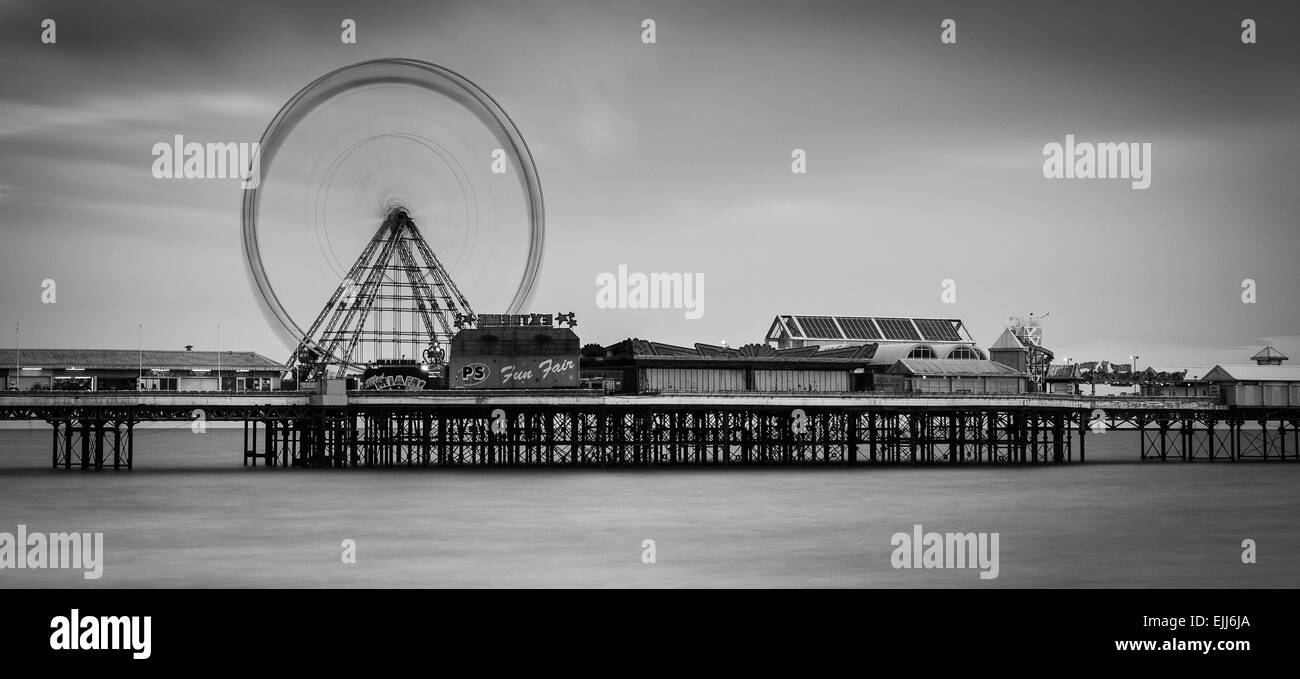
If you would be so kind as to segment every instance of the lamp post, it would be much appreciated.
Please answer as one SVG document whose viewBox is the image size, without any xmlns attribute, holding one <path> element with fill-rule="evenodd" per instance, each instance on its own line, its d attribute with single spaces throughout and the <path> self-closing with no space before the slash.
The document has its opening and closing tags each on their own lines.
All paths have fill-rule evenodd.
<svg viewBox="0 0 1300 679">
<path fill-rule="evenodd" d="M 221 337 L 220 333 L 221 327 L 219 323 L 217 326 L 217 390 L 219 393 L 222 389 L 221 364 L 221 358 L 220 354 L 221 350 Z"/>
<path fill-rule="evenodd" d="M 142 322 L 138 326 L 138 368 L 137 391 L 143 390 L 143 384 L 142 380 L 143 376 L 142 337 Z"/>
<path fill-rule="evenodd" d="M 15 346 L 16 350 L 15 363 L 14 384 L 15 390 L 20 390 L 21 363 L 20 332 L 20 322 L 17 322 L 15 332 Z"/>
</svg>

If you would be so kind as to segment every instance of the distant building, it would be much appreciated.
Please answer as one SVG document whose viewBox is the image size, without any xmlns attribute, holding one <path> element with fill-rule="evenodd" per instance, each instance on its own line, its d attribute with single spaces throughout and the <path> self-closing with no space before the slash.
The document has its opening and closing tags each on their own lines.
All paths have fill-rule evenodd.
<svg viewBox="0 0 1300 679">
<path fill-rule="evenodd" d="M 1045 380 L 1046 373 L 1054 354 L 1049 349 L 1032 343 L 1017 335 L 1013 328 L 1006 328 L 1003 332 L 989 348 L 989 358 L 994 361 L 1030 375 L 1031 381 Z"/>
<path fill-rule="evenodd" d="M 1218 399 L 1220 392 L 1218 385 L 1194 380 L 1185 380 L 1180 382 L 1158 383 L 1143 382 L 1138 385 L 1140 395 L 1147 396 L 1172 397 L 1193 397 Z"/>
<path fill-rule="evenodd" d="M 1201 368 L 1179 371 L 1158 371 L 1148 368 L 1134 376 L 1139 385 L 1142 395 L 1216 398 L 1226 405 L 1282 407 L 1300 407 L 1300 367 L 1281 366 L 1287 357 L 1269 345 L 1251 357 L 1255 364 L 1220 364 L 1208 370 Z"/>
<path fill-rule="evenodd" d="M 1080 374 L 1080 367 L 1074 363 L 1064 365 L 1052 365 L 1048 367 L 1044 380 L 1045 390 L 1050 393 L 1075 394 L 1080 392 L 1079 385 L 1083 380 Z"/>
<path fill-rule="evenodd" d="M 1258 364 L 1254 365 L 1217 365 L 1202 378 L 1202 382 L 1217 386 L 1222 395 L 1223 404 L 1240 406 L 1300 407 L 1300 366 L 1283 366 L 1275 364 Z"/>
<path fill-rule="evenodd" d="M 1135 376 L 1140 394 L 1144 396 L 1219 398 L 1219 389 L 1217 385 L 1201 381 L 1197 376 L 1189 374 L 1188 370 L 1166 371 L 1157 371 L 1149 367 Z"/>
<path fill-rule="evenodd" d="M 132 390 L 161 391 L 266 391 L 279 389 L 284 366 L 254 352 L 86 349 L 0 349 L 0 375 L 7 390 Z"/>
<path fill-rule="evenodd" d="M 1027 369 L 1029 348 L 1007 328 L 989 348 L 990 359 L 994 361 L 1022 372 Z"/>
</svg>

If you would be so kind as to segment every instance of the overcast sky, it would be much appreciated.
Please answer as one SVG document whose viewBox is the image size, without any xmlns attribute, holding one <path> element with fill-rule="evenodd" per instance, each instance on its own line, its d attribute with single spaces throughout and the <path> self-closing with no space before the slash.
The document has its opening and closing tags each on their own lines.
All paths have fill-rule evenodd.
<svg viewBox="0 0 1300 679">
<path fill-rule="evenodd" d="M 167 182 L 151 178 L 151 148 L 177 134 L 200 141 L 256 141 L 280 106 L 306 83 L 334 68 L 374 57 L 412 57 L 447 66 L 477 82 L 509 112 L 533 150 L 547 201 L 545 253 L 533 311 L 577 311 L 584 342 L 610 343 L 631 335 L 676 343 L 760 341 L 775 313 L 958 317 L 987 346 L 1010 314 L 1047 313 L 1045 343 L 1075 360 L 1120 360 L 1134 353 L 1160 368 L 1242 361 L 1267 340 L 1300 361 L 1300 6 L 1293 2 L 996 3 L 754 2 L 416 2 L 188 3 L 0 2 L 0 317 L 9 333 L 21 321 L 23 346 L 133 348 L 142 323 L 146 348 L 215 347 L 220 323 L 222 346 L 285 359 L 289 349 L 258 308 L 241 253 L 239 187 L 233 182 Z M 1048 180 L 1042 176 L 1043 146 L 1070 133 L 1082 141 L 1151 142 L 1152 186 L 1135 191 L 1122 181 Z M 596 277 L 622 264 L 634 271 L 699 272 L 706 278 L 704 318 L 688 321 L 681 310 L 602 310 L 595 308 Z M 957 20 L 957 45 L 940 44 L 940 21 Z M 1258 23 L 1258 45 L 1240 43 L 1242 18 Z M 42 18 L 57 20 L 57 44 L 40 44 Z M 340 21 L 357 20 L 358 44 L 341 44 Z M 807 175 L 789 171 L 794 147 L 807 150 Z M 940 303 L 942 280 L 957 281 L 957 304 Z M 640 42 L 644 18 L 657 21 L 657 44 Z M 44 279 L 57 282 L 57 304 L 41 304 Z M 1241 283 L 1256 280 L 1257 304 L 1242 304 Z"/>
</svg>

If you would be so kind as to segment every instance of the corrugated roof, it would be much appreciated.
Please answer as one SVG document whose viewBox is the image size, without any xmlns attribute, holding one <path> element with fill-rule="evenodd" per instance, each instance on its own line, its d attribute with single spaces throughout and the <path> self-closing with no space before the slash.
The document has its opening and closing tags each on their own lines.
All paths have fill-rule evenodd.
<svg viewBox="0 0 1300 679">
<path fill-rule="evenodd" d="M 1265 381 L 1295 381 L 1300 382 L 1300 366 L 1275 366 L 1250 364 L 1252 365 L 1217 365 L 1202 378 L 1201 382 L 1244 381 L 1248 382 Z"/>
<path fill-rule="evenodd" d="M 0 367 L 13 367 L 16 361 L 21 360 L 21 367 L 47 368 L 134 369 L 142 365 L 146 369 L 218 369 L 218 351 L 190 351 L 115 349 L 57 349 L 23 348 L 19 350 L 10 349 L 0 349 Z M 284 366 L 254 352 L 222 351 L 219 358 L 220 369 L 242 369 L 283 370 Z"/>
<path fill-rule="evenodd" d="M 987 376 L 1008 377 L 1024 376 L 1024 374 L 1010 367 L 992 361 L 980 360 L 911 359 L 903 359 L 896 362 L 888 371 L 892 374 L 915 375 L 932 375 L 948 377 L 983 377 Z"/>
<path fill-rule="evenodd" d="M 766 344 L 748 344 L 737 347 L 728 347 L 697 342 L 692 348 L 633 338 L 629 338 L 608 347 L 609 355 L 638 358 L 652 357 L 730 359 L 748 359 L 759 358 L 792 359 L 814 358 L 819 359 L 869 359 L 876 348 L 876 344 L 854 345 L 830 349 L 822 349 L 815 345 L 795 348 L 777 349 Z"/>
</svg>

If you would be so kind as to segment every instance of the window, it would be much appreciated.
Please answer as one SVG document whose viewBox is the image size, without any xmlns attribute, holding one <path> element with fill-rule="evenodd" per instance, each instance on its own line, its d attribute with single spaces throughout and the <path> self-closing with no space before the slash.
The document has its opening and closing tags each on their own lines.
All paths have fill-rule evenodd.
<svg viewBox="0 0 1300 679">
<path fill-rule="evenodd" d="M 272 388 L 272 379 L 269 377 L 239 377 L 236 381 L 236 387 L 237 391 L 270 391 Z"/>
<path fill-rule="evenodd" d="M 951 351 L 948 356 L 949 359 L 966 360 L 981 360 L 981 356 L 972 348 L 964 346 L 958 346 Z"/>
<path fill-rule="evenodd" d="M 908 354 L 908 358 L 919 359 L 933 359 L 937 357 L 932 347 L 925 345 L 918 345 Z"/>
<path fill-rule="evenodd" d="M 177 378 L 155 377 L 147 377 L 138 380 L 138 388 L 142 391 L 175 391 L 177 388 Z"/>
</svg>

